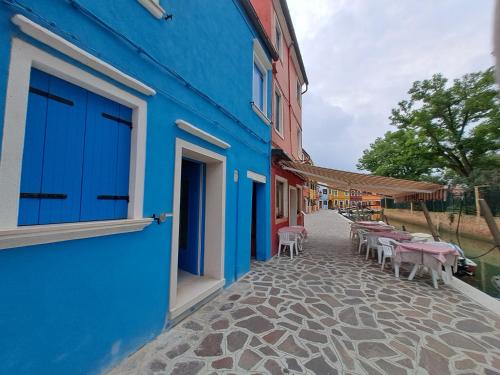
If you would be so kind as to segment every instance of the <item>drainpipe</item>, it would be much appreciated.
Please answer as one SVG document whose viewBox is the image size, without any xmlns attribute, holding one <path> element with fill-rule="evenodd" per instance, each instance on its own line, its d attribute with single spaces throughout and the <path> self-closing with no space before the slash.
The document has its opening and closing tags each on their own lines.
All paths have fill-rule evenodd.
<svg viewBox="0 0 500 375">
<path fill-rule="evenodd" d="M 288 47 L 288 51 L 287 55 L 288 63 L 287 67 L 288 69 L 288 93 L 289 121 L 290 137 L 291 153 L 293 156 L 292 132 L 292 115 L 291 94 L 291 85 L 290 83 L 291 79 L 290 70 L 291 72 L 290 63 L 290 59 L 291 49 L 294 44 L 292 41 Z"/>
</svg>

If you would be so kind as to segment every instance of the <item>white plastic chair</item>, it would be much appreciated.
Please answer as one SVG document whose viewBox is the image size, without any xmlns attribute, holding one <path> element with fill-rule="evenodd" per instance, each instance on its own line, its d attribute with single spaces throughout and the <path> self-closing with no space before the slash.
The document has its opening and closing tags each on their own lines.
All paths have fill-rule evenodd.
<svg viewBox="0 0 500 375">
<path fill-rule="evenodd" d="M 290 250 L 290 258 L 293 259 L 293 256 L 294 248 L 297 256 L 298 254 L 297 235 L 295 234 L 296 233 L 283 231 L 284 232 L 279 232 L 279 242 L 278 257 L 280 256 L 282 247 L 284 246 L 288 246 Z"/>
<path fill-rule="evenodd" d="M 376 250 L 378 245 L 377 236 L 368 234 L 367 237 L 366 253 L 366 257 L 365 259 L 367 260 L 369 256 L 371 250 L 375 251 Z M 373 256 L 373 251 L 372 254 Z"/>
<path fill-rule="evenodd" d="M 367 235 L 369 232 L 363 229 L 357 229 L 357 231 L 356 231 L 359 243 L 358 248 L 358 253 L 361 253 L 361 249 L 363 245 L 367 245 Z"/>
<path fill-rule="evenodd" d="M 381 270 L 384 270 L 386 259 L 390 259 L 391 261 L 392 267 L 394 268 L 393 256 L 394 256 L 393 246 L 390 241 L 390 239 L 382 237 L 378 237 L 378 241 L 380 244 L 377 249 L 379 253 L 379 257 L 381 257 Z"/>
</svg>

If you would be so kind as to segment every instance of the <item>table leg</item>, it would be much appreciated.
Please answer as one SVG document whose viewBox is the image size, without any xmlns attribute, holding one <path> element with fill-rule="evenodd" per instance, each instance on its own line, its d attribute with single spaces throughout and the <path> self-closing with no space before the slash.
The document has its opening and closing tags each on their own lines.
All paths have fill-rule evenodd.
<svg viewBox="0 0 500 375">
<path fill-rule="evenodd" d="M 431 269 L 432 279 L 433 285 L 435 289 L 438 289 L 438 284 L 437 280 L 438 276 L 437 271 L 433 269 Z"/>
<path fill-rule="evenodd" d="M 411 272 L 408 278 L 408 280 L 412 281 L 418 269 L 419 265 L 417 264 L 416 263 L 413 267 Z"/>
<path fill-rule="evenodd" d="M 445 268 L 446 280 L 444 280 L 446 284 L 450 284 L 452 280 L 453 275 L 452 270 L 452 269 L 451 265 L 446 265 Z"/>
<path fill-rule="evenodd" d="M 395 270 L 395 274 L 396 278 L 399 278 L 399 270 L 400 264 L 396 263 L 394 266 Z"/>
</svg>

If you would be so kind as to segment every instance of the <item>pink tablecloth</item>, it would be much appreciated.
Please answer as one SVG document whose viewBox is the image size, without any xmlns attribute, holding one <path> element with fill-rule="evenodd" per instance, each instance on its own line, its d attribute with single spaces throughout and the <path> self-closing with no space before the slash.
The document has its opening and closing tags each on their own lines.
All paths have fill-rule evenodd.
<svg viewBox="0 0 500 375">
<path fill-rule="evenodd" d="M 370 234 L 379 237 L 389 238 L 395 240 L 399 242 L 406 241 L 408 241 L 412 239 L 412 235 L 410 234 L 403 233 L 399 232 L 385 231 L 377 231 L 377 232 Z"/>
<path fill-rule="evenodd" d="M 279 229 L 278 232 L 290 232 L 300 234 L 304 237 L 307 237 L 307 230 L 302 226 L 287 226 Z"/>
<path fill-rule="evenodd" d="M 372 232 L 386 232 L 392 229 L 393 228 L 383 225 L 376 225 L 378 226 L 372 225 L 359 225 L 358 223 L 358 227 L 365 230 Z"/>
<path fill-rule="evenodd" d="M 375 221 L 359 221 L 354 223 L 357 223 L 355 224 L 366 225 L 379 225 L 382 223 Z"/>
<path fill-rule="evenodd" d="M 451 255 L 459 257 L 459 252 L 453 247 L 444 243 L 434 244 L 436 243 L 403 243 L 396 247 L 395 252 L 396 259 L 399 258 L 404 257 L 404 255 L 409 253 L 414 254 L 416 253 L 421 255 L 422 259 L 425 254 L 429 255 L 436 259 L 443 264 L 447 262 L 447 256 Z"/>
</svg>

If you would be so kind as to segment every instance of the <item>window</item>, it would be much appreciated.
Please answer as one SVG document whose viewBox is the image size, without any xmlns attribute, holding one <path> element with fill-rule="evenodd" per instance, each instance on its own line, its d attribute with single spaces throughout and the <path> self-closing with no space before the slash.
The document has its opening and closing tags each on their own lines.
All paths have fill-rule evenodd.
<svg viewBox="0 0 500 375">
<path fill-rule="evenodd" d="M 323 189 L 323 194 L 327 194 L 328 192 L 328 190 L 327 189 Z"/>
<path fill-rule="evenodd" d="M 277 181 L 276 184 L 276 211 L 275 209 L 276 217 L 277 219 L 285 217 L 284 206 L 285 208 L 284 195 L 285 189 L 285 185 L 282 181 Z"/>
<path fill-rule="evenodd" d="M 282 45 L 283 35 L 280 27 L 279 22 L 277 18 L 275 18 L 275 46 L 277 51 L 280 58 L 281 60 L 282 56 L 282 49 L 283 51 Z"/>
<path fill-rule="evenodd" d="M 275 94 L 275 111 L 274 122 L 274 126 L 277 132 L 282 135 L 283 133 L 283 103 L 282 96 L 278 89 L 276 87 Z"/>
<path fill-rule="evenodd" d="M 29 225 L 122 219 L 128 218 L 128 200 L 132 115 L 131 109 L 58 78 L 33 68 L 31 73 L 26 122 L 25 139 L 22 163 L 18 225 Z"/>
<path fill-rule="evenodd" d="M 268 112 L 268 83 L 272 66 L 269 57 L 264 50 L 257 39 L 254 39 L 254 48 L 252 70 L 252 108 L 256 113 L 266 124 L 270 124 Z"/>
<path fill-rule="evenodd" d="M 338 194 L 338 190 L 334 190 L 334 196 L 337 196 Z"/>
<path fill-rule="evenodd" d="M 261 112 L 264 112 L 264 75 L 265 75 L 259 66 L 256 62 L 254 62 L 253 73 L 253 102 Z"/>
</svg>

